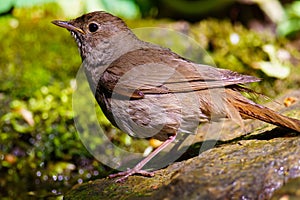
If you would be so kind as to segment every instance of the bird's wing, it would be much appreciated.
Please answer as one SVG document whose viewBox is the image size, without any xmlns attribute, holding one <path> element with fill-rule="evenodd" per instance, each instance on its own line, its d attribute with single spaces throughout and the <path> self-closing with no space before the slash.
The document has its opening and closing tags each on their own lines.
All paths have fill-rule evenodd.
<svg viewBox="0 0 300 200">
<path fill-rule="evenodd" d="M 195 91 L 206 89 L 253 82 L 259 81 L 259 79 L 251 76 L 243 75 L 228 70 L 215 68 L 207 65 L 197 64 L 184 59 L 167 49 L 153 48 L 149 48 L 147 49 L 140 49 L 129 52 L 123 55 L 112 63 L 110 65 L 104 72 L 100 78 L 98 87 L 102 90 L 111 94 L 115 93 L 116 94 L 126 96 L 132 98 L 142 98 L 146 94 L 154 94 L 175 93 Z"/>
</svg>

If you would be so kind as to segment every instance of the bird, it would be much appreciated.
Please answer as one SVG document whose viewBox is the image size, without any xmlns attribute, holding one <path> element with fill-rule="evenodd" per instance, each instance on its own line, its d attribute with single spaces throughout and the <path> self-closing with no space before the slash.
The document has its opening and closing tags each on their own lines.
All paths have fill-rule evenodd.
<svg viewBox="0 0 300 200">
<path fill-rule="evenodd" d="M 142 169 L 149 161 L 174 141 L 179 134 L 194 134 L 198 124 L 225 119 L 230 119 L 243 127 L 243 119 L 257 119 L 272 124 L 300 132 L 300 121 L 283 115 L 265 106 L 256 103 L 242 95 L 243 92 L 253 92 L 244 85 L 261 80 L 252 76 L 240 74 L 236 72 L 196 63 L 177 54 L 167 48 L 141 40 L 133 33 L 122 19 L 104 11 L 95 11 L 68 21 L 54 20 L 52 23 L 69 31 L 76 41 L 90 88 L 102 111 L 112 124 L 131 136 L 137 137 L 154 138 L 162 141 L 162 144 L 141 161 L 134 167 L 125 171 L 109 175 L 110 178 L 119 177 L 116 182 L 124 182 L 130 175 L 139 174 L 145 176 L 154 176 L 154 172 Z"/>
</svg>

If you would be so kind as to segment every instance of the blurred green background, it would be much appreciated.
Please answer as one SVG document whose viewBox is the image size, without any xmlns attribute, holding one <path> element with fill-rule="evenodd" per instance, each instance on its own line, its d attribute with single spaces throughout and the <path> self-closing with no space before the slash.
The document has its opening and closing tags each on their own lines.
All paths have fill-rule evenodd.
<svg viewBox="0 0 300 200">
<path fill-rule="evenodd" d="M 1 199 L 25 199 L 36 198 L 61 199 L 64 193 L 77 183 L 106 176 L 113 171 L 99 162 L 90 155 L 82 144 L 77 134 L 73 119 L 75 117 L 72 110 L 72 95 L 74 91 L 74 79 L 81 63 L 80 57 L 75 43 L 66 30 L 59 29 L 50 23 L 53 19 L 71 19 L 89 11 L 100 10 L 105 10 L 123 18 L 131 28 L 142 27 L 167 27 L 181 32 L 195 39 L 210 55 L 218 67 L 225 68 L 252 75 L 262 78 L 262 82 L 250 85 L 250 87 L 273 98 L 290 89 L 298 89 L 300 84 L 300 51 L 300 1 L 287 0 L 283 1 L 275 0 L 115 0 L 72 0 L 4 0 L 0 5 L 0 167 L 0 189 Z M 143 152 L 149 145 L 147 141 L 135 140 L 113 128 L 99 111 L 99 119 L 108 135 L 113 142 L 128 150 Z"/>
</svg>

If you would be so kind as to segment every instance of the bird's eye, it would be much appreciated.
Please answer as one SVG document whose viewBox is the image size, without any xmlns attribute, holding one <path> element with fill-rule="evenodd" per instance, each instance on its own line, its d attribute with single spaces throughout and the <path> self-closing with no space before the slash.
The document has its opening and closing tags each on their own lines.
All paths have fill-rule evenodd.
<svg viewBox="0 0 300 200">
<path fill-rule="evenodd" d="M 88 27 L 90 32 L 96 32 L 98 29 L 99 28 L 97 24 L 95 23 L 90 23 Z"/>
</svg>

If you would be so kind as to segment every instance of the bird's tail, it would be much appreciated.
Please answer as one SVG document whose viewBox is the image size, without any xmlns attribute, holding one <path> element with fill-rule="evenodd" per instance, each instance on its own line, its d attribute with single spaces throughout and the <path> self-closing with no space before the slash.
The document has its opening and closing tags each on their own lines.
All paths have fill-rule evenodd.
<svg viewBox="0 0 300 200">
<path fill-rule="evenodd" d="M 280 114 L 264 106 L 257 104 L 246 98 L 241 95 L 236 95 L 237 91 L 227 91 L 227 95 L 231 97 L 226 99 L 230 102 L 230 103 L 240 114 L 243 118 L 249 118 L 258 119 L 268 123 L 287 128 L 300 132 L 300 120 L 294 119 Z M 232 92 L 236 94 L 232 95 Z"/>
</svg>

